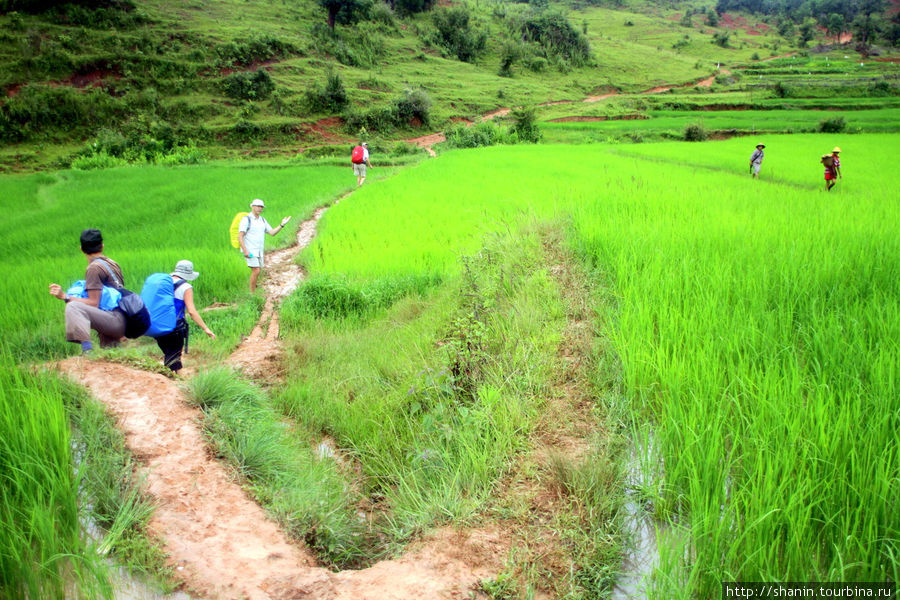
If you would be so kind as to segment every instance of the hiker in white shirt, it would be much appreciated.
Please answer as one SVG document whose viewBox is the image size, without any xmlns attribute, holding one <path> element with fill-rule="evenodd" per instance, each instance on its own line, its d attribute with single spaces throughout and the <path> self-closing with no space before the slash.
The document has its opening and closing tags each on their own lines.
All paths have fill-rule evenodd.
<svg viewBox="0 0 900 600">
<path fill-rule="evenodd" d="M 272 227 L 261 214 L 265 206 L 261 199 L 254 199 L 251 203 L 251 213 L 247 215 L 240 221 L 238 238 L 241 250 L 247 262 L 247 266 L 251 269 L 250 282 L 250 291 L 255 292 L 260 271 L 264 266 L 264 247 L 265 233 L 273 236 L 281 231 L 290 219 L 290 216 L 284 217 L 278 227 Z"/>
</svg>

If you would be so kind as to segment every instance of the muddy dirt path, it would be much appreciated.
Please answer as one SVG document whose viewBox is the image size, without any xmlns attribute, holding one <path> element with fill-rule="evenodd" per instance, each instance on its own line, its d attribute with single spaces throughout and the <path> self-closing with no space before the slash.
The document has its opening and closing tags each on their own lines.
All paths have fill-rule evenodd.
<svg viewBox="0 0 900 600">
<path fill-rule="evenodd" d="M 138 463 L 135 476 L 145 481 L 146 491 L 156 506 L 148 528 L 158 538 L 186 591 L 199 597 L 227 600 L 290 600 L 306 598 L 321 600 L 381 600 L 485 598 L 477 589 L 481 580 L 496 573 L 508 549 L 507 537 L 492 529 L 460 531 L 442 528 L 411 545 L 407 553 L 396 560 L 383 561 L 363 570 L 334 573 L 316 565 L 315 557 L 303 543 L 288 538 L 240 486 L 232 472 L 209 454 L 200 423 L 203 414 L 187 404 L 178 383 L 164 376 L 118 364 L 75 357 L 57 364 L 57 369 L 84 386 L 109 409 L 125 436 L 126 444 Z M 277 302 L 292 292 L 304 277 L 292 258 L 314 238 L 318 221 L 327 208 L 321 208 L 298 230 L 297 245 L 270 254 L 266 278 L 262 284 L 268 298 L 257 327 L 228 360 L 250 376 L 279 363 Z"/>
</svg>

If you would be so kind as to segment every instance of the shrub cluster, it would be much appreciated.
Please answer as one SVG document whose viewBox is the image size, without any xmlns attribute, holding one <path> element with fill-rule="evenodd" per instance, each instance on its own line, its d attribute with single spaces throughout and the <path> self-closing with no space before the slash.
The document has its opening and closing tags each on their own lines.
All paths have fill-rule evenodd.
<svg viewBox="0 0 900 600">
<path fill-rule="evenodd" d="M 837 133 L 845 130 L 846 124 L 844 117 L 840 116 L 828 118 L 819 122 L 817 130 L 822 133 Z"/>
<path fill-rule="evenodd" d="M 347 32 L 337 29 L 333 30 L 323 23 L 315 23 L 311 29 L 311 38 L 308 48 L 309 52 L 333 57 L 337 61 L 344 65 L 358 67 L 372 67 L 387 53 L 387 46 L 384 38 L 379 32 L 380 24 L 363 22 L 357 25 L 352 32 Z"/>
<path fill-rule="evenodd" d="M 304 100 L 307 107 L 311 112 L 323 112 L 338 113 L 345 109 L 349 101 L 348 96 L 340 75 L 330 70 L 327 75 L 327 79 L 324 86 L 315 84 L 308 88 L 304 95 Z"/>
<path fill-rule="evenodd" d="M 223 93 L 232 98 L 239 100 L 260 100 L 268 98 L 275 89 L 275 85 L 268 73 L 263 68 L 256 71 L 235 73 L 224 78 L 221 85 Z"/>
<path fill-rule="evenodd" d="M 348 130 L 354 132 L 364 129 L 370 131 L 383 131 L 395 128 L 400 128 L 426 126 L 430 124 L 430 115 L 431 101 L 426 91 L 422 89 L 406 89 L 389 107 L 375 108 L 365 112 L 351 110 L 344 113 L 343 117 Z"/>
<path fill-rule="evenodd" d="M 707 131 L 703 125 L 698 123 L 693 123 L 685 127 L 684 136 L 685 141 L 704 141 L 708 139 L 709 135 Z"/>
<path fill-rule="evenodd" d="M 245 40 L 233 41 L 216 47 L 215 51 L 219 64 L 223 66 L 246 66 L 256 63 L 286 56 L 297 53 L 297 49 L 292 44 L 282 41 L 272 35 L 260 35 Z"/>
<path fill-rule="evenodd" d="M 590 46 L 586 36 L 573 27 L 564 14 L 556 10 L 532 10 L 525 14 L 516 27 L 524 42 L 537 46 L 546 59 L 556 63 L 559 67 L 564 69 L 571 66 L 578 67 L 587 65 L 590 60 Z"/>
<path fill-rule="evenodd" d="M 436 30 L 436 34 L 431 41 L 463 62 L 472 62 L 485 51 L 487 36 L 485 31 L 472 26 L 468 9 L 464 5 L 436 10 L 432 15 L 432 20 Z"/>
<path fill-rule="evenodd" d="M 38 85 L 28 85 L 21 88 L 18 94 L 9 98 L 0 107 L 0 140 L 14 142 L 29 140 L 49 133 L 78 131 L 113 121 L 124 116 L 122 103 L 99 90 L 95 90 L 85 93 L 69 88 Z"/>
</svg>

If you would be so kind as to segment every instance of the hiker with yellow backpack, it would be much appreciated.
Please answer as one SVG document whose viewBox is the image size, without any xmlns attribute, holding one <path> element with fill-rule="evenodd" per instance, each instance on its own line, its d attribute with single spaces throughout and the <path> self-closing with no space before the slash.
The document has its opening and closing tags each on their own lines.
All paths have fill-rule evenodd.
<svg viewBox="0 0 900 600">
<path fill-rule="evenodd" d="M 828 192 L 836 183 L 836 179 L 842 176 L 840 169 L 840 165 L 839 154 L 842 150 L 838 147 L 834 147 L 831 154 L 826 154 L 822 156 L 821 161 L 825 168 L 824 174 L 826 189 Z"/>
<path fill-rule="evenodd" d="M 236 247 L 240 248 L 247 262 L 247 266 L 251 269 L 250 282 L 250 291 L 255 292 L 260 271 L 264 266 L 264 249 L 265 233 L 273 236 L 280 232 L 289 221 L 291 217 L 287 216 L 282 219 L 281 224 L 276 227 L 272 227 L 261 214 L 265 206 L 261 199 L 255 199 L 250 203 L 251 213 L 240 213 L 234 218 L 237 223 L 237 242 Z M 234 238 L 231 243 L 235 245 Z"/>
</svg>

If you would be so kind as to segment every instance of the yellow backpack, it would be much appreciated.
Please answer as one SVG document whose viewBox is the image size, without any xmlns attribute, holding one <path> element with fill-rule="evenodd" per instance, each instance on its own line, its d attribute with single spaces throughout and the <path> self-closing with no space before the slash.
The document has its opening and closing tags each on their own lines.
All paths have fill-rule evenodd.
<svg viewBox="0 0 900 600">
<path fill-rule="evenodd" d="M 230 228 L 230 235 L 231 245 L 235 248 L 240 248 L 239 237 L 239 228 L 241 220 L 246 216 L 250 214 L 249 212 L 238 212 L 233 219 Z"/>
</svg>

